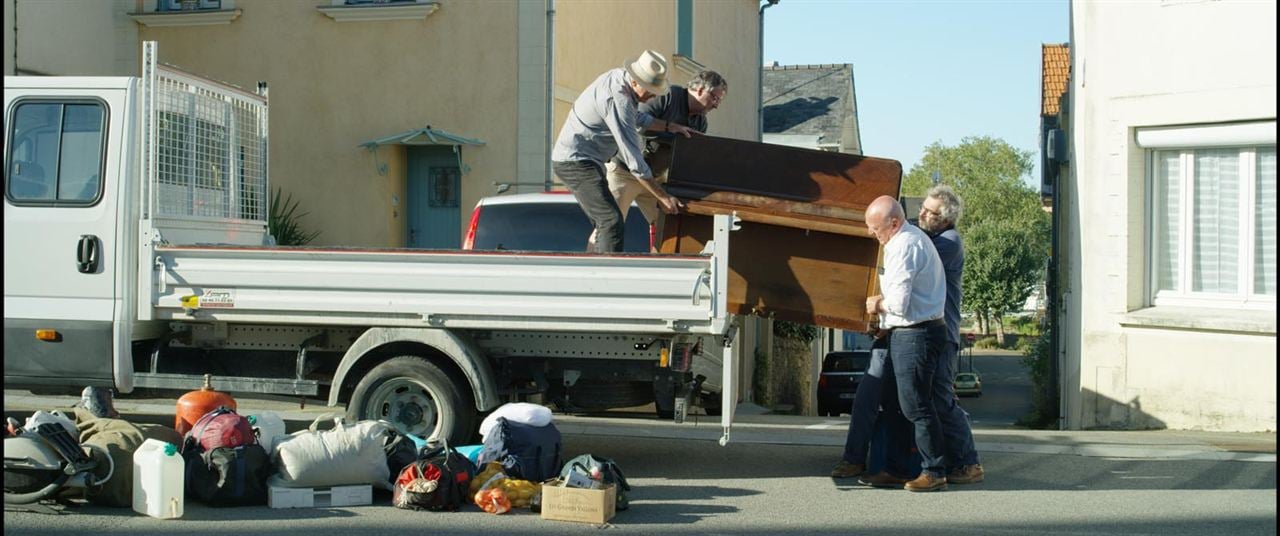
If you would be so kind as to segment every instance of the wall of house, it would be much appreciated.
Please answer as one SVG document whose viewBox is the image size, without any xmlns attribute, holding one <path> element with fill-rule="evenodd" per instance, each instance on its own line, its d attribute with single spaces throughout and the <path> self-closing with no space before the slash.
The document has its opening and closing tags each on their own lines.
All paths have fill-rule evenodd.
<svg viewBox="0 0 1280 536">
<path fill-rule="evenodd" d="M 387 146 L 377 149 L 376 162 L 389 165 L 385 174 L 379 174 L 373 154 L 358 145 L 369 140 L 427 126 L 487 142 L 483 147 L 464 146 L 461 203 L 463 224 L 478 198 L 494 193 L 492 183 L 516 176 L 517 132 L 517 11 L 515 2 L 447 2 L 425 20 L 337 22 L 315 9 L 326 1 L 237 0 L 242 15 L 226 26 L 143 27 L 140 38 L 159 41 L 161 60 L 210 77 L 252 88 L 260 79 L 269 83 L 271 103 L 271 182 L 292 195 L 309 215 L 302 220 L 303 227 L 320 231 L 316 245 L 400 246 L 405 243 L 404 205 L 406 198 L 403 147 Z"/>
<path fill-rule="evenodd" d="M 553 139 L 559 132 L 574 100 L 582 90 L 604 71 L 621 66 L 645 49 L 654 49 L 669 59 L 669 77 L 675 83 L 684 84 L 695 74 L 680 69 L 676 64 L 676 0 L 632 0 L 625 2 L 599 2 L 591 0 L 557 0 L 555 30 L 555 97 Z M 729 91 L 721 106 L 709 116 L 709 135 L 755 140 L 757 124 L 756 104 L 759 67 L 757 2 L 750 0 L 728 0 L 713 2 L 695 2 L 693 59 L 707 68 L 719 72 L 729 81 Z"/>
<path fill-rule="evenodd" d="M 100 76 L 107 75 L 136 75 L 138 70 L 137 27 L 127 13 L 135 9 L 137 0 L 4 0 L 4 75 L 25 74 Z"/>
<path fill-rule="evenodd" d="M 332 4 L 327 0 L 237 0 L 223 4 L 242 12 L 227 25 L 147 26 L 135 22 L 130 13 L 154 13 L 155 0 L 5 0 L 6 75 L 21 70 L 47 74 L 136 75 L 142 39 L 159 41 L 161 60 L 207 77 L 250 88 L 263 79 L 271 87 L 271 182 L 299 201 L 303 227 L 321 232 L 316 245 L 402 246 L 406 239 L 403 202 L 407 198 L 403 147 L 381 147 L 374 155 L 357 144 L 426 125 L 487 142 L 483 147 L 463 146 L 462 226 L 478 198 L 495 193 L 494 182 L 535 183 L 516 187 L 514 191 L 538 191 L 546 173 L 545 156 L 577 93 L 604 70 L 616 67 L 645 48 L 654 48 L 675 60 L 675 0 L 612 2 L 561 0 L 555 3 L 555 102 L 548 137 L 545 92 L 545 1 L 444 2 L 427 20 L 336 22 L 315 8 Z M 730 94 L 711 118 L 711 134 L 753 140 L 757 122 L 754 103 L 758 69 L 756 2 L 749 0 L 695 3 L 694 60 L 728 77 Z M 693 75 L 673 63 L 671 79 L 681 84 Z"/>
<path fill-rule="evenodd" d="M 1276 118 L 1275 4 L 1258 2 L 1088 2 L 1072 1 L 1070 134 L 1071 138 L 1070 176 L 1062 183 L 1066 273 L 1063 283 L 1067 313 L 1064 318 L 1063 408 L 1066 428 L 1159 428 L 1240 431 L 1276 430 L 1275 311 L 1247 311 L 1209 306 L 1190 308 L 1152 307 L 1146 288 L 1148 171 L 1145 151 L 1135 143 L 1136 128 Z"/>
</svg>

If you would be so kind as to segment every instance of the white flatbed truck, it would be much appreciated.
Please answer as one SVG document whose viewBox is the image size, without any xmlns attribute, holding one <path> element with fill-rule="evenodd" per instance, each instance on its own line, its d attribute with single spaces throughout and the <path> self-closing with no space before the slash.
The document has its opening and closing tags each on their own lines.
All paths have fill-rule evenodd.
<svg viewBox="0 0 1280 536">
<path fill-rule="evenodd" d="M 264 84 L 254 93 L 192 75 L 157 62 L 155 43 L 145 43 L 141 77 L 5 77 L 5 381 L 8 386 L 34 388 L 108 386 L 126 394 L 138 388 L 195 390 L 205 373 L 214 373 L 218 390 L 321 397 L 356 418 L 381 418 L 417 435 L 469 440 L 481 414 L 505 402 L 591 378 L 609 378 L 612 363 L 642 361 L 660 374 L 694 346 L 722 350 L 721 404 L 722 444 L 728 440 L 737 395 L 735 362 L 730 348 L 736 325 L 725 304 L 728 254 L 735 217 L 716 216 L 714 238 L 700 255 L 602 255 L 274 246 L 267 229 L 267 92 Z"/>
</svg>

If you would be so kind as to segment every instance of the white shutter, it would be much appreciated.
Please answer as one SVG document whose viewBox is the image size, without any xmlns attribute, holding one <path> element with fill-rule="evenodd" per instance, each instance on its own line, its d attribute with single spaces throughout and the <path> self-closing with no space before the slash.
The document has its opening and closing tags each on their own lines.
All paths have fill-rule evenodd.
<svg viewBox="0 0 1280 536">
<path fill-rule="evenodd" d="M 1136 140 L 1139 146 L 1146 149 L 1187 148 L 1194 147 L 1233 147 L 1276 144 L 1276 121 L 1271 121 L 1244 123 L 1229 123 L 1210 125 L 1140 128 L 1136 134 Z"/>
</svg>

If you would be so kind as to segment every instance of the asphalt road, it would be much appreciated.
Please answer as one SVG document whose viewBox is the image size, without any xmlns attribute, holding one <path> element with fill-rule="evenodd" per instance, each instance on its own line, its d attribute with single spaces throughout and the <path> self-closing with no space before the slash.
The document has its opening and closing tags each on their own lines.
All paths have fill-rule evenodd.
<svg viewBox="0 0 1280 536">
<path fill-rule="evenodd" d="M 975 427 L 1007 427 L 1012 426 L 1031 411 L 1032 386 L 1029 375 L 1021 363 L 1022 355 L 1016 352 L 979 350 L 973 354 L 972 366 L 980 375 L 983 387 L 983 396 L 961 398 L 961 406 L 968 412 Z M 959 370 L 968 372 L 970 361 L 968 355 L 961 355 Z"/>
<path fill-rule="evenodd" d="M 611 520 L 610 529 L 633 534 L 913 534 L 943 531 L 962 534 L 1066 535 L 1096 534 L 1207 535 L 1276 534 L 1276 464 L 1230 461 L 1124 459 L 1092 456 L 984 453 L 987 482 L 926 494 L 868 488 L 826 477 L 839 452 L 837 447 L 732 443 L 724 447 L 705 440 L 566 434 L 564 444 L 566 457 L 586 452 L 615 458 L 633 484 L 632 507 Z M 87 506 L 69 507 L 63 516 L 5 511 L 5 534 L 306 534 L 560 534 L 596 532 L 597 526 L 543 520 L 529 513 L 495 516 L 470 507 L 454 514 L 400 510 L 389 506 L 389 495 L 380 493 L 372 506 L 311 509 L 274 510 L 265 507 L 211 508 L 188 502 L 183 519 L 163 521 L 136 515 L 129 509 Z M 778 430 L 779 440 L 791 439 L 821 431 Z"/>
<path fill-rule="evenodd" d="M 634 414 L 604 420 L 558 415 L 566 458 L 587 452 L 616 459 L 632 484 L 632 508 L 612 519 L 609 529 L 636 534 L 911 534 L 943 531 L 964 534 L 1060 535 L 1099 534 L 1203 535 L 1276 534 L 1276 475 L 1274 434 L 1262 436 L 1168 432 L 1058 432 L 1017 430 L 1010 425 L 1029 410 L 1030 385 L 1016 355 L 976 355 L 974 364 L 984 379 L 984 397 L 961 399 L 975 422 L 975 436 L 988 478 L 984 483 L 928 494 L 868 488 L 827 477 L 840 452 L 848 419 L 742 414 L 730 444 L 720 448 L 718 419 L 702 417 L 682 426 Z M 391 508 L 389 493 L 375 492 L 373 506 L 280 510 L 263 507 L 212 508 L 188 501 L 183 519 L 162 521 L 135 514 L 131 509 L 81 505 L 67 507 L 60 516 L 5 510 L 4 534 L 376 534 L 389 533 L 474 534 L 562 534 L 598 531 L 597 526 L 543 520 L 525 511 L 497 517 L 469 507 L 458 513 L 415 512 Z M 154 400 L 154 414 L 135 416 L 140 421 L 171 422 L 171 400 Z M 290 411 L 290 430 L 297 429 L 320 410 L 309 405 L 305 411 Z M 1224 453 L 1213 444 L 1251 444 L 1251 448 Z M 13 397 L 14 405 L 31 405 L 32 400 Z M 277 402 L 273 409 L 284 412 L 288 405 Z M 6 414 L 10 408 L 10 392 L 6 392 Z M 243 400 L 247 406 L 266 402 Z"/>
</svg>

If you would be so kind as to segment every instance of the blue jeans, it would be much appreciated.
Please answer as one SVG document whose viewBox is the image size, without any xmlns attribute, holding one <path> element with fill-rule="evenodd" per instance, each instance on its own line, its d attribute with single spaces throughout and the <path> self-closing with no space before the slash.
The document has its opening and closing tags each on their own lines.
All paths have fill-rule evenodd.
<svg viewBox="0 0 1280 536">
<path fill-rule="evenodd" d="M 572 192 L 586 215 L 596 229 L 595 253 L 622 252 L 623 248 L 624 219 L 616 201 L 607 184 L 605 170 L 601 163 L 585 161 L 552 161 L 553 171 Z M 583 237 L 584 243 L 588 237 Z"/>
<path fill-rule="evenodd" d="M 959 404 L 958 398 L 954 393 L 953 380 L 956 372 L 952 368 L 952 363 L 958 354 L 959 344 L 947 341 L 944 346 L 938 365 L 938 371 L 934 379 L 934 406 L 939 418 L 946 447 L 946 465 L 949 471 L 964 465 L 979 464 L 968 413 L 963 410 Z"/>
<path fill-rule="evenodd" d="M 877 347 L 879 343 L 871 351 L 871 358 L 868 368 L 859 382 L 852 405 L 850 420 L 843 458 L 847 462 L 857 464 L 867 464 L 868 448 L 884 392 L 884 382 L 892 380 L 892 371 L 888 363 L 887 349 Z"/>
<path fill-rule="evenodd" d="M 898 392 L 898 398 L 903 414 L 913 425 L 917 447 L 922 457 L 922 470 L 941 477 L 945 471 L 944 448 L 945 443 L 940 420 L 935 406 L 939 365 L 946 341 L 946 327 L 944 322 L 936 321 L 919 327 L 899 328 L 893 329 L 890 335 L 891 360 Z"/>
</svg>

